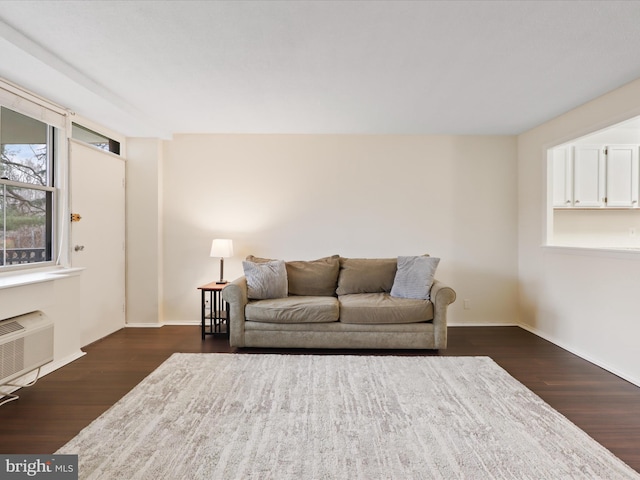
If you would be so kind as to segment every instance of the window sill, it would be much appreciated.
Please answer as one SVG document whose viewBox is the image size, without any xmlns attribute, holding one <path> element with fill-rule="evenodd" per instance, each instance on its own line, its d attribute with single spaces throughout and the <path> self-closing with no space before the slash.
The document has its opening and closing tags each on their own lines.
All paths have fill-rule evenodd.
<svg viewBox="0 0 640 480">
<path fill-rule="evenodd" d="M 63 268 L 59 267 L 54 269 L 49 269 L 26 273 L 8 273 L 0 276 L 0 289 L 10 288 L 39 283 L 54 281 L 58 279 L 73 276 L 80 275 L 84 268 Z"/>
<path fill-rule="evenodd" d="M 599 206 L 590 206 L 592 207 L 584 206 L 554 206 L 553 209 L 555 211 L 613 211 L 621 210 L 628 211 L 636 211 L 640 210 L 640 207 L 626 206 Z"/>
<path fill-rule="evenodd" d="M 640 260 L 640 247 L 603 247 L 581 246 L 571 246 L 545 245 L 541 247 L 546 251 L 550 253 L 573 255 L 608 257 L 615 258 L 625 258 L 635 260 Z"/>
</svg>

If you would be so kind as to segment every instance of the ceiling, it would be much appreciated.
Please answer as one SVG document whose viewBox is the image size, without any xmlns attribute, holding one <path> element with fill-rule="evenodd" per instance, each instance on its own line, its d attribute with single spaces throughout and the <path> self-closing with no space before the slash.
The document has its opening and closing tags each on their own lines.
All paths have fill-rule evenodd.
<svg viewBox="0 0 640 480">
<path fill-rule="evenodd" d="M 640 77 L 640 1 L 168 1 L 0 1 L 0 6 L 0 76 L 127 136 L 168 136 L 179 133 L 518 134 L 611 90 Z"/>
</svg>

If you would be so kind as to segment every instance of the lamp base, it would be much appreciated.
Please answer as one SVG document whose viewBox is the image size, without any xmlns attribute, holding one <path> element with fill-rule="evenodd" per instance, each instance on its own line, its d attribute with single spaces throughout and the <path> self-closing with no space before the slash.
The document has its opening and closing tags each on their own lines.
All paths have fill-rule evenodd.
<svg viewBox="0 0 640 480">
<path fill-rule="evenodd" d="M 220 280 L 215 282 L 217 283 L 216 284 L 220 285 L 228 283 L 227 281 L 223 279 L 224 277 L 224 259 L 222 256 L 220 259 L 220 277 L 219 275 Z"/>
</svg>

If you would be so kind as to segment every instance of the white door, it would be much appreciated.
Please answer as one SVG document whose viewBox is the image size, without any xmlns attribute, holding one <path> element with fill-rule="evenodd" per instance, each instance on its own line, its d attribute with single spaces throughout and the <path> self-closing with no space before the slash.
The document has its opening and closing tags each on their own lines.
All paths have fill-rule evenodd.
<svg viewBox="0 0 640 480">
<path fill-rule="evenodd" d="M 638 145 L 609 145 L 606 150 L 606 158 L 607 162 L 606 169 L 606 181 L 607 187 L 606 194 L 608 207 L 633 207 L 637 206 L 638 200 L 638 185 L 639 181 L 638 174 Z"/>
<path fill-rule="evenodd" d="M 70 163 L 71 213 L 80 215 L 80 220 L 71 223 L 72 266 L 86 268 L 82 274 L 80 306 L 81 318 L 81 340 L 83 346 L 95 341 L 123 327 L 125 323 L 125 162 L 117 156 L 71 140 L 70 145 Z"/>
<path fill-rule="evenodd" d="M 604 191 L 605 187 L 604 180 L 604 169 L 605 165 L 604 158 L 604 148 L 600 145 L 575 146 L 574 157 L 574 207 L 599 207 L 604 206 Z"/>
</svg>

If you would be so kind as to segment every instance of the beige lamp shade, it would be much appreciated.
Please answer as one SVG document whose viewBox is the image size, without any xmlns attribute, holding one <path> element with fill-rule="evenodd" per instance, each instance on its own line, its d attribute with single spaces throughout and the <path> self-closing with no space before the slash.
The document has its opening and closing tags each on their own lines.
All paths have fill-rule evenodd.
<svg viewBox="0 0 640 480">
<path fill-rule="evenodd" d="M 213 239 L 210 254 L 211 257 L 215 257 L 226 258 L 233 256 L 233 243 L 231 239 Z"/>
</svg>

